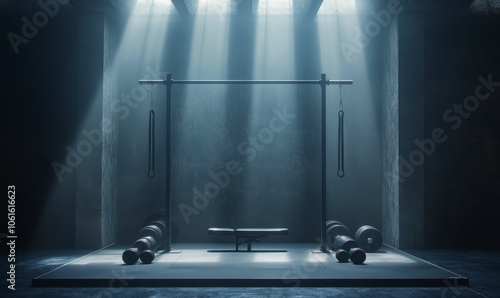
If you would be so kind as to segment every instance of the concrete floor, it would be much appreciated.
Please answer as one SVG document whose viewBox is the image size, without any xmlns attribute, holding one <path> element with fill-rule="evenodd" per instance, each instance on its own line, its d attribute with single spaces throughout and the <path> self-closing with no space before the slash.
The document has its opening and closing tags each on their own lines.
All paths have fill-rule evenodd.
<svg viewBox="0 0 500 298">
<path fill-rule="evenodd" d="M 174 247 L 179 251 L 166 254 L 158 254 L 152 264 L 124 265 L 121 259 L 121 254 L 128 247 L 115 245 L 95 252 L 34 279 L 32 286 L 54 286 L 103 287 L 119 283 L 132 287 L 188 286 L 193 287 L 208 286 L 215 287 L 288 287 L 292 286 L 381 287 L 442 287 L 448 284 L 467 286 L 469 282 L 466 278 L 393 248 L 384 245 L 377 253 L 367 253 L 367 260 L 361 265 L 337 262 L 333 253 L 320 253 L 316 244 L 276 244 L 266 243 L 255 245 L 259 248 L 252 252 L 221 252 L 228 248 L 228 244 L 179 244 Z"/>
</svg>

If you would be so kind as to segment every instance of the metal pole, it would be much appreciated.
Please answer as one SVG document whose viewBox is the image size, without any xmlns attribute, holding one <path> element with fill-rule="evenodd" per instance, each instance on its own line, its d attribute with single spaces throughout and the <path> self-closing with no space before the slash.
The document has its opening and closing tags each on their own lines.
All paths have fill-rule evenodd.
<svg viewBox="0 0 500 298">
<path fill-rule="evenodd" d="M 164 246 L 165 248 L 164 252 L 170 252 L 172 248 L 171 236 L 171 189 L 170 185 L 171 155 L 171 97 L 172 81 L 171 74 L 167 74 L 163 84 L 166 84 L 166 150 L 165 148 L 166 156 L 166 212 L 165 210 L 166 218 L 166 228 L 167 234 L 165 238 L 165 242 Z"/>
<path fill-rule="evenodd" d="M 321 74 L 321 126 L 321 161 L 322 165 L 321 170 L 321 241 L 320 250 L 323 252 L 327 252 L 328 250 L 326 243 L 326 87 L 328 83 L 326 79 L 326 74 Z"/>
</svg>

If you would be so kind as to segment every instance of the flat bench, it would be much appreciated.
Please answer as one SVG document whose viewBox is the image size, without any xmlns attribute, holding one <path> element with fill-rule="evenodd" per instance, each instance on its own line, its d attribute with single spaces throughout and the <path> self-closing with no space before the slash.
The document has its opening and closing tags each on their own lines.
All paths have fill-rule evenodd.
<svg viewBox="0 0 500 298">
<path fill-rule="evenodd" d="M 239 246 L 244 243 L 247 243 L 247 252 L 252 251 L 252 243 L 262 241 L 266 237 L 270 235 L 288 235 L 288 228 L 235 228 L 237 229 L 229 228 L 208 228 L 208 235 L 230 235 L 235 236 L 235 251 L 240 251 Z"/>
</svg>

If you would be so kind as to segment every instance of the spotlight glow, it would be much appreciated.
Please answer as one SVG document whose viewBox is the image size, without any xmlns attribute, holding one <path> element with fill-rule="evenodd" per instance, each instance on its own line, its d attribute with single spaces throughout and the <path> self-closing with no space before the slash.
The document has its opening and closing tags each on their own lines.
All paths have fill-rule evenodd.
<svg viewBox="0 0 500 298">
<path fill-rule="evenodd" d="M 257 15 L 291 15 L 293 11 L 293 0 L 259 0 L 256 12 Z"/>
<path fill-rule="evenodd" d="M 145 15 L 156 14 L 165 15 L 172 14 L 176 12 L 171 1 L 167 0 L 137 0 L 136 4 L 131 12 L 136 15 Z"/>
<path fill-rule="evenodd" d="M 235 12 L 234 5 L 231 5 L 233 1 L 227 0 L 199 0 L 198 5 L 196 9 L 196 15 L 227 15 Z"/>
<path fill-rule="evenodd" d="M 357 13 L 355 0 L 324 0 L 318 12 L 318 15 L 326 15 L 353 14 Z"/>
</svg>

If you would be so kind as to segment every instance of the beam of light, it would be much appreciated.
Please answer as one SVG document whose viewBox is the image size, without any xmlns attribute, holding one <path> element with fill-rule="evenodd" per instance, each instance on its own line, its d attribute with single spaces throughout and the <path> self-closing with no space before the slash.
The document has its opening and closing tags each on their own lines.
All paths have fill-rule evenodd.
<svg viewBox="0 0 500 298">
<path fill-rule="evenodd" d="M 344 107 L 349 116 L 356 119 L 362 119 L 363 126 L 372 127 L 375 125 L 377 111 L 378 107 L 375 104 L 375 100 L 369 96 L 371 88 L 369 81 L 368 68 L 366 58 L 366 52 L 373 50 L 370 46 L 362 27 L 360 17 L 361 13 L 357 11 L 357 1 L 325 0 L 318 14 L 318 25 L 320 45 L 320 52 L 322 72 L 328 74 L 334 79 L 355 79 L 355 86 L 343 88 Z M 329 87 L 329 97 L 335 98 L 334 109 L 338 108 L 339 92 L 338 88 L 334 87 Z"/>
<path fill-rule="evenodd" d="M 322 69 L 321 72 L 340 79 L 339 75 L 345 75 L 344 67 L 348 71 L 354 67 L 358 67 L 359 63 L 359 59 L 364 59 L 361 49 L 355 54 L 349 55 L 350 46 L 354 46 L 358 50 L 357 45 L 353 45 L 352 38 L 354 35 L 353 29 L 359 27 L 358 22 L 358 17 L 354 0 L 343 1 L 331 0 L 325 0 L 318 12 L 317 20 L 320 44 L 320 53 Z"/>
<path fill-rule="evenodd" d="M 235 12 L 230 9 L 234 6 L 232 5 L 231 4 L 231 0 L 199 0 L 195 15 L 219 15 L 225 17 L 232 12 Z"/>
<path fill-rule="evenodd" d="M 110 114 L 109 108 L 114 101 L 123 100 L 122 94 L 130 96 L 132 88 L 137 85 L 138 80 L 144 78 L 147 66 L 153 67 L 159 65 L 164 52 L 164 40 L 167 28 L 169 15 L 161 14 L 145 15 L 141 13 L 156 11 L 165 12 L 169 11 L 173 13 L 169 5 L 170 1 L 160 0 L 138 0 L 134 7 L 132 7 L 121 39 L 116 36 L 116 32 L 108 27 L 106 23 L 111 24 L 112 20 L 106 18 L 103 24 L 104 28 L 104 35 L 111 39 L 105 39 L 103 46 L 104 71 L 102 81 L 98 86 L 109 84 L 116 89 L 116 93 L 108 94 L 98 87 L 93 97 L 84 100 L 91 102 L 88 107 L 86 116 L 82 120 L 72 143 L 69 147 L 76 149 L 79 142 L 85 138 L 82 134 L 82 130 L 91 131 L 95 129 L 101 130 L 97 119 L 110 119 L 115 118 L 117 122 L 112 125 L 114 129 L 118 129 L 121 120 L 111 114 L 106 115 L 105 110 Z M 39 231 L 46 231 L 50 229 L 45 225 L 51 225 L 51 220 L 47 214 L 46 210 L 57 209 L 51 199 L 63 196 L 72 191 L 67 181 L 63 183 L 55 184 L 52 189 L 40 220 Z M 91 154 L 96 154 L 110 148 L 103 148 L 104 144 L 94 145 Z M 76 171 L 64 175 L 64 179 L 69 180 L 75 179 Z M 75 170 L 89 160 L 90 156 L 83 156 L 80 164 L 76 165 Z M 134 103 L 138 106 L 146 106 L 145 97 Z M 109 169 L 102 168 L 103 178 L 108 174 Z M 118 86 L 131 86 L 130 89 L 118 89 Z M 92 198 L 82 198 L 85 200 L 96 201 Z M 39 238 L 44 236 L 38 232 Z M 101 236 L 101 243 L 95 245 L 103 245 Z M 142 94 L 147 94 L 146 89 Z M 78 197 L 78 188 L 76 192 Z"/>
<path fill-rule="evenodd" d="M 297 145 L 293 139 L 294 124 L 288 125 L 283 131 L 274 133 L 271 138 L 265 135 L 269 130 L 269 122 L 274 117 L 273 110 L 285 110 L 289 113 L 296 113 L 298 97 L 295 91 L 298 87 L 294 85 L 253 85 L 249 107 L 248 122 L 245 131 L 245 141 L 250 142 L 248 138 L 255 138 L 260 145 L 255 149 L 256 155 L 254 159 L 245 164 L 245 184 L 250 190 L 246 192 L 247 208 L 241 220 L 250 224 L 255 224 L 255 219 L 250 215 L 262 213 L 262 210 L 256 209 L 263 204 L 257 201 L 268 200 L 268 209 L 279 208 L 286 199 L 286 194 L 280 192 L 278 187 L 283 187 L 283 183 L 289 183 L 286 177 L 287 166 L 280 162 L 284 156 L 293 156 Z M 255 23 L 255 40 L 253 57 L 248 57 L 253 60 L 253 79 L 267 80 L 274 79 L 295 79 L 296 68 L 295 64 L 294 17 L 292 13 L 292 0 L 284 1 L 259 1 Z M 261 195 L 260 188 L 268 188 L 268 191 L 277 193 L 271 199 Z M 275 175 L 270 176 L 268 170 L 272 168 Z M 274 219 L 280 221 L 286 216 L 281 214 L 280 218 Z"/>
<path fill-rule="evenodd" d="M 212 6 L 200 1 L 194 20 L 189 64 L 188 69 L 188 76 L 192 79 L 205 79 L 212 78 L 217 79 L 224 78 L 227 74 L 227 64 L 226 60 L 227 54 L 228 30 L 228 17 L 223 15 L 209 15 L 209 9 Z"/>
<path fill-rule="evenodd" d="M 256 30 L 255 47 L 253 61 L 254 61 L 253 72 L 255 78 L 262 79 L 293 79 L 295 76 L 294 36 L 293 15 L 289 14 L 284 16 L 268 16 L 267 13 L 271 15 L 278 2 L 286 11 L 286 7 L 292 7 L 292 0 L 276 1 L 259 1 L 259 9 L 265 13 L 256 17 Z M 263 101 L 257 99 L 263 99 L 264 93 L 271 92 L 273 97 L 287 98 L 294 93 L 290 90 L 287 95 L 282 94 L 278 89 L 286 89 L 291 90 L 290 86 L 270 86 L 254 85 L 254 100 L 251 100 L 255 107 L 251 110 L 256 113 Z"/>
<path fill-rule="evenodd" d="M 173 94 L 173 103 L 176 107 L 177 115 L 176 125 L 180 128 L 189 130 L 189 135 L 181 135 L 172 142 L 174 152 L 182 152 L 189 157 L 184 166 L 191 168 L 193 173 L 200 176 L 201 181 L 211 182 L 210 171 L 218 172 L 228 160 L 228 152 L 233 149 L 227 142 L 227 135 L 231 125 L 226 120 L 227 113 L 226 108 L 226 102 L 233 99 L 227 96 L 227 85 L 184 85 L 174 87 Z M 229 14 L 228 1 L 199 1 L 196 11 L 190 24 L 192 35 L 186 37 L 191 39 L 187 62 L 187 77 L 182 79 L 194 80 L 199 79 L 228 79 L 228 64 Z M 194 188 L 204 192 L 205 183 L 197 184 L 193 183 L 190 188 L 180 190 L 192 197 Z M 187 150 L 187 148 L 201 148 L 198 150 Z"/>
<path fill-rule="evenodd" d="M 256 253 L 252 255 L 251 262 L 254 263 L 292 263 L 292 261 L 289 254 L 285 252 L 286 253 Z"/>
<path fill-rule="evenodd" d="M 381 151 L 380 143 L 381 133 L 379 117 L 381 111 L 379 94 L 380 86 L 373 86 L 373 77 L 369 77 L 373 70 L 374 61 L 376 57 L 372 54 L 377 52 L 376 40 L 378 36 L 366 38 L 364 25 L 372 16 L 368 12 L 375 9 L 365 4 L 361 7 L 357 4 L 369 1 L 355 1 L 325 0 L 317 16 L 322 72 L 327 73 L 330 79 L 354 79 L 354 85 L 342 87 L 345 134 L 345 156 L 346 172 L 377 175 L 374 164 L 379 162 L 376 153 Z M 327 92 L 327 109 L 331 123 L 329 130 L 335 132 L 332 138 L 327 138 L 327 146 L 329 154 L 334 155 L 330 158 L 328 167 L 337 170 L 337 112 L 339 108 L 339 102 L 340 92 L 338 86 L 329 86 Z M 346 183 L 333 184 L 336 198 L 349 198 L 351 192 Z M 359 165 L 372 165 L 364 169 Z M 367 151 L 366 148 L 374 148 Z M 368 57 L 373 60 L 367 61 Z"/>
<path fill-rule="evenodd" d="M 181 266 L 184 264 L 192 263 L 195 264 L 212 263 L 219 264 L 224 261 L 223 257 L 225 257 L 225 253 L 207 253 L 206 251 L 194 253 L 191 251 L 185 251 L 185 253 L 175 260 L 175 266 Z M 166 262 L 173 262 L 170 260 L 164 260 L 162 257 L 161 261 Z"/>
<path fill-rule="evenodd" d="M 255 13 L 259 16 L 284 15 L 292 15 L 293 11 L 293 0 L 259 0 L 258 3 L 257 9 Z"/>
<path fill-rule="evenodd" d="M 169 16 L 168 14 L 172 14 L 175 10 L 170 1 L 160 0 L 139 0 L 133 10 L 134 13 L 130 16 L 115 58 L 113 66 L 113 72 L 116 76 L 125 72 L 139 76 L 146 66 L 159 65 L 163 56 L 165 55 L 164 50 L 165 40 Z"/>
<path fill-rule="evenodd" d="M 176 11 L 170 0 L 136 0 L 136 3 L 132 10 L 132 14 L 139 15 L 151 15 L 158 14 L 165 15 L 172 14 Z"/>
<path fill-rule="evenodd" d="M 193 25 L 192 34 L 191 48 L 189 56 L 188 74 L 188 79 L 223 79 L 227 78 L 228 33 L 229 29 L 228 24 L 228 18 L 223 9 L 220 14 L 212 15 L 209 14 L 212 6 L 208 5 L 208 1 L 200 1 Z M 188 85 L 186 92 L 186 99 L 182 100 L 181 105 L 183 105 L 181 118 L 182 116 L 185 121 L 195 120 L 186 118 L 197 109 L 204 109 L 204 105 L 211 102 L 211 107 L 217 107 L 217 114 L 204 114 L 210 118 L 205 121 L 213 119 L 224 122 L 225 116 L 225 111 L 224 102 L 227 89 L 225 85 L 210 85 L 200 86 Z"/>
<path fill-rule="evenodd" d="M 318 15 L 348 15 L 346 14 L 352 15 L 357 13 L 356 2 L 355 0 L 324 0 L 318 12 Z"/>
</svg>

